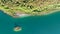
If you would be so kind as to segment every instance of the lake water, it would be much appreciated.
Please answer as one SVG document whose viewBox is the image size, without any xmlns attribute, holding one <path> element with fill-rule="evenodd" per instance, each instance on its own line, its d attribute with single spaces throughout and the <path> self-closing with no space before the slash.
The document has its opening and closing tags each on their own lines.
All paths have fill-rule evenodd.
<svg viewBox="0 0 60 34">
<path fill-rule="evenodd" d="M 0 12 L 0 34 L 60 34 L 60 12 L 54 13 L 49 15 L 43 16 L 33 16 L 22 18 L 14 18 L 6 14 L 1 11 Z M 18 32 L 13 31 L 13 29 L 15 25 L 15 23 L 22 27 L 23 28 L 22 31 Z"/>
</svg>

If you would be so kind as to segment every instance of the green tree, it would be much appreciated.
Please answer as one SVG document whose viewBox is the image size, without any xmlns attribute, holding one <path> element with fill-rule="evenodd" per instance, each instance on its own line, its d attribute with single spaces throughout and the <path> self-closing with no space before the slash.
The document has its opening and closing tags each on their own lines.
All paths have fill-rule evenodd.
<svg viewBox="0 0 60 34">
<path fill-rule="evenodd" d="M 33 12 L 40 12 L 42 11 L 35 9 L 37 10 L 33 10 Z"/>
</svg>

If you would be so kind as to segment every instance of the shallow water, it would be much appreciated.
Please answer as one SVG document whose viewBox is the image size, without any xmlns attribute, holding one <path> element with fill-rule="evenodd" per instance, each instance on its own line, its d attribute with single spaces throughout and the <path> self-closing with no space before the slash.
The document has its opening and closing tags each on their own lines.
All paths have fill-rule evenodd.
<svg viewBox="0 0 60 34">
<path fill-rule="evenodd" d="M 60 34 L 60 12 L 54 13 L 49 15 L 43 16 L 33 16 L 22 18 L 14 18 L 0 11 L 0 34 Z M 23 28 L 22 31 L 18 32 L 13 31 L 13 29 L 15 25 L 15 23 L 22 27 Z"/>
</svg>

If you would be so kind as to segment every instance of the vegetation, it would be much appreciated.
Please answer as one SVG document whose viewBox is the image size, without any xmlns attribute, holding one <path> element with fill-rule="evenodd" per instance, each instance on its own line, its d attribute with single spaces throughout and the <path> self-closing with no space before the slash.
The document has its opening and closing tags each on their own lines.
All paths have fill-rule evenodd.
<svg viewBox="0 0 60 34">
<path fill-rule="evenodd" d="M 5 9 L 9 9 L 9 7 L 5 7 Z"/>
<path fill-rule="evenodd" d="M 35 9 L 37 10 L 33 10 L 33 12 L 40 12 L 42 11 Z"/>
<path fill-rule="evenodd" d="M 31 9 L 34 8 L 32 5 L 27 5 L 27 7 Z"/>
<path fill-rule="evenodd" d="M 46 12 L 46 13 L 49 13 L 51 11 L 50 9 L 55 9 L 56 7 L 60 7 L 60 5 L 54 5 L 57 4 L 57 3 L 60 4 L 60 0 L 57 0 L 55 1 L 55 0 L 0 0 L 0 9 L 7 11 L 5 13 L 11 13 L 11 14 L 16 14 L 18 12 L 18 13 L 25 13 L 25 14 L 36 14 L 39 15 L 41 12 Z M 4 9 L 9 9 L 10 11 Z M 7 7 L 4 7 L 4 6 L 7 6 Z M 37 14 L 37 11 L 39 14 Z M 2 7 L 3 6 L 3 7 Z M 3 8 L 3 9 L 2 8 Z"/>
<path fill-rule="evenodd" d="M 23 0 L 23 3 L 26 3 L 30 0 Z"/>
</svg>

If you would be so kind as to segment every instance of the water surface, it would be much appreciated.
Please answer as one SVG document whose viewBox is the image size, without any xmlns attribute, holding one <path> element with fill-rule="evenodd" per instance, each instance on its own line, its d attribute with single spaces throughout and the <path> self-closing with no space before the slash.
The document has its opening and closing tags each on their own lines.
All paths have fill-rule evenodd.
<svg viewBox="0 0 60 34">
<path fill-rule="evenodd" d="M 6 14 L 1 11 L 0 12 L 0 34 L 60 34 L 60 12 L 54 13 L 49 15 L 43 16 L 33 16 L 22 18 L 14 18 Z M 22 31 L 18 32 L 13 31 L 13 29 L 15 25 L 14 24 L 16 23 L 23 28 Z"/>
</svg>

